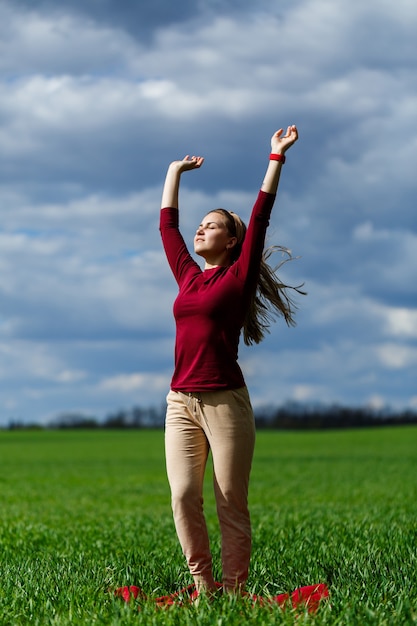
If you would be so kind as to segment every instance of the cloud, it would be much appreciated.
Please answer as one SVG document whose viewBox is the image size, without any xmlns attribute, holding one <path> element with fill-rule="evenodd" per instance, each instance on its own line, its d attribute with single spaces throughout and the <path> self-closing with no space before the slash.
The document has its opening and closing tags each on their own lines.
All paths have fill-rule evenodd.
<svg viewBox="0 0 417 626">
<path fill-rule="evenodd" d="M 137 373 L 130 373 L 128 374 L 119 374 L 119 375 L 104 379 L 99 384 L 99 390 L 105 391 L 118 392 L 125 394 L 131 391 L 143 391 L 141 392 L 157 391 L 162 395 L 169 385 L 169 379 L 165 376 L 161 375 Z"/>
<path fill-rule="evenodd" d="M 414 349 L 407 346 L 401 346 L 397 344 L 385 344 L 378 347 L 378 355 L 383 365 L 390 369 L 402 370 L 407 367 L 416 366 L 417 362 L 417 349 Z"/>
<path fill-rule="evenodd" d="M 398 309 L 389 310 L 387 316 L 388 330 L 393 336 L 417 338 L 417 311 L 402 308 Z"/>
<path fill-rule="evenodd" d="M 172 370 L 174 331 L 171 309 L 177 291 L 159 242 L 158 211 L 164 171 L 169 161 L 193 152 L 207 157 L 203 169 L 184 178 L 181 190 L 181 227 L 188 242 L 199 219 L 211 208 L 223 205 L 247 218 L 263 174 L 269 150 L 269 137 L 278 125 L 298 122 L 301 140 L 289 153 L 269 231 L 269 242 L 286 244 L 301 259 L 282 268 L 284 278 L 293 285 L 305 281 L 309 296 L 299 299 L 298 328 L 288 329 L 279 322 L 263 344 L 241 356 L 255 405 L 286 400 L 363 402 L 414 406 L 416 318 L 414 278 L 416 263 L 415 208 L 417 146 L 414 67 L 414 32 L 417 8 L 411 0 L 346 4 L 301 0 L 289 3 L 213 1 L 172 5 L 166 0 L 138 3 L 86 3 L 70 0 L 61 7 L 50 1 L 34 2 L 2 2 L 0 18 L 0 370 L 8 388 L 0 391 L 1 421 L 17 414 L 28 421 L 79 408 L 102 416 L 117 406 L 144 402 L 144 390 L 150 403 L 163 401 Z"/>
<path fill-rule="evenodd" d="M 86 19 L 76 14 L 53 11 L 29 10 L 17 9 L 12 3 L 2 3 L 0 10 L 1 24 L 0 69 L 10 81 L 23 76 L 43 74 L 51 76 L 73 74 L 86 75 L 100 71 L 107 74 L 113 70 L 124 66 L 128 58 L 132 55 L 138 46 L 124 30 L 116 30 L 112 26 L 99 25 L 91 19 Z"/>
</svg>

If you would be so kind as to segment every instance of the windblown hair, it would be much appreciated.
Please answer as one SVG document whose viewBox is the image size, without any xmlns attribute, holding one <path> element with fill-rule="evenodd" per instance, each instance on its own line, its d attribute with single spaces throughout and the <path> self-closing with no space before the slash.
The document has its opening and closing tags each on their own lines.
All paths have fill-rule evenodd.
<svg viewBox="0 0 417 626">
<path fill-rule="evenodd" d="M 295 326 L 294 318 L 296 306 L 288 291 L 293 290 L 299 294 L 306 296 L 306 292 L 302 291 L 303 284 L 295 287 L 287 285 L 280 280 L 276 273 L 286 262 L 295 259 L 287 248 L 280 246 L 271 246 L 264 251 L 261 261 L 257 287 L 251 295 L 243 326 L 243 338 L 246 345 L 258 344 L 263 340 L 271 325 L 277 317 L 283 316 L 288 326 Z M 246 233 L 246 226 L 238 215 L 220 208 L 211 212 L 222 214 L 224 218 L 230 235 L 237 238 L 237 243 L 232 250 L 231 264 L 239 258 Z M 285 256 L 274 268 L 269 265 L 268 260 L 274 252 L 279 252 Z"/>
</svg>

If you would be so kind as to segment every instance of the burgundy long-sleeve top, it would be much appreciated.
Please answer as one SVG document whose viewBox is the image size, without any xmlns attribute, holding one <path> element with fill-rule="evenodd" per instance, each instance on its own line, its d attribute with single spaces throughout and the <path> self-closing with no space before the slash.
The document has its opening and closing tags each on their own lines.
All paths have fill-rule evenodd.
<svg viewBox="0 0 417 626">
<path fill-rule="evenodd" d="M 244 377 L 238 363 L 238 348 L 240 335 L 250 297 L 257 283 L 267 227 L 276 195 L 260 191 L 253 208 L 239 259 L 229 267 L 218 266 L 203 271 L 190 254 L 179 230 L 179 214 L 176 208 L 165 208 L 161 209 L 160 228 L 163 244 L 169 264 L 179 287 L 179 292 L 174 304 L 173 310 L 176 323 L 175 366 L 170 388 L 175 391 L 198 392 L 209 390 L 236 389 L 245 385 Z"/>
</svg>

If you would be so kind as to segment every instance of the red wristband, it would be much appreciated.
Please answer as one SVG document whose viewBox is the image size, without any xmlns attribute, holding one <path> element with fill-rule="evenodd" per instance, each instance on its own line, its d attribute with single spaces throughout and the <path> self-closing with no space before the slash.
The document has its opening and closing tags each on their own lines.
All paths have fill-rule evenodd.
<svg viewBox="0 0 417 626">
<path fill-rule="evenodd" d="M 282 163 L 283 164 L 285 163 L 286 159 L 285 155 L 281 154 L 279 154 L 271 153 L 269 159 L 270 160 L 278 161 Z"/>
</svg>

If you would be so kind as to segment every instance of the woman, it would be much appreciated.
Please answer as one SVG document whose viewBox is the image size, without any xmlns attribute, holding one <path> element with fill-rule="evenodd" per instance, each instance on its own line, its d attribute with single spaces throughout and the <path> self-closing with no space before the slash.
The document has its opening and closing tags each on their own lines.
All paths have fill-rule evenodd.
<svg viewBox="0 0 417 626">
<path fill-rule="evenodd" d="M 248 487 L 255 440 L 254 416 L 244 378 L 237 362 L 239 339 L 242 329 L 246 343 L 259 343 L 268 327 L 268 307 L 283 315 L 288 323 L 292 323 L 291 301 L 285 293 L 285 285 L 279 282 L 262 258 L 266 231 L 275 197 L 286 152 L 298 138 L 297 128 L 290 125 L 285 134 L 282 128 L 272 136 L 270 158 L 265 177 L 247 229 L 238 216 L 218 208 L 206 215 L 197 229 L 194 239 L 194 251 L 205 260 L 204 270 L 192 259 L 178 228 L 178 200 L 180 179 L 183 172 L 200 168 L 204 159 L 198 155 L 170 163 L 163 190 L 160 229 L 167 258 L 179 287 L 179 293 L 174 305 L 176 325 L 175 368 L 167 401 L 165 440 L 167 472 L 171 490 L 174 521 L 179 539 L 198 592 L 214 593 L 216 586 L 212 571 L 212 561 L 203 509 L 203 478 L 210 449 L 213 461 L 215 497 L 222 538 L 223 589 L 234 593 L 244 588 L 248 575 L 251 547 L 251 528 L 248 507 Z"/>
</svg>

